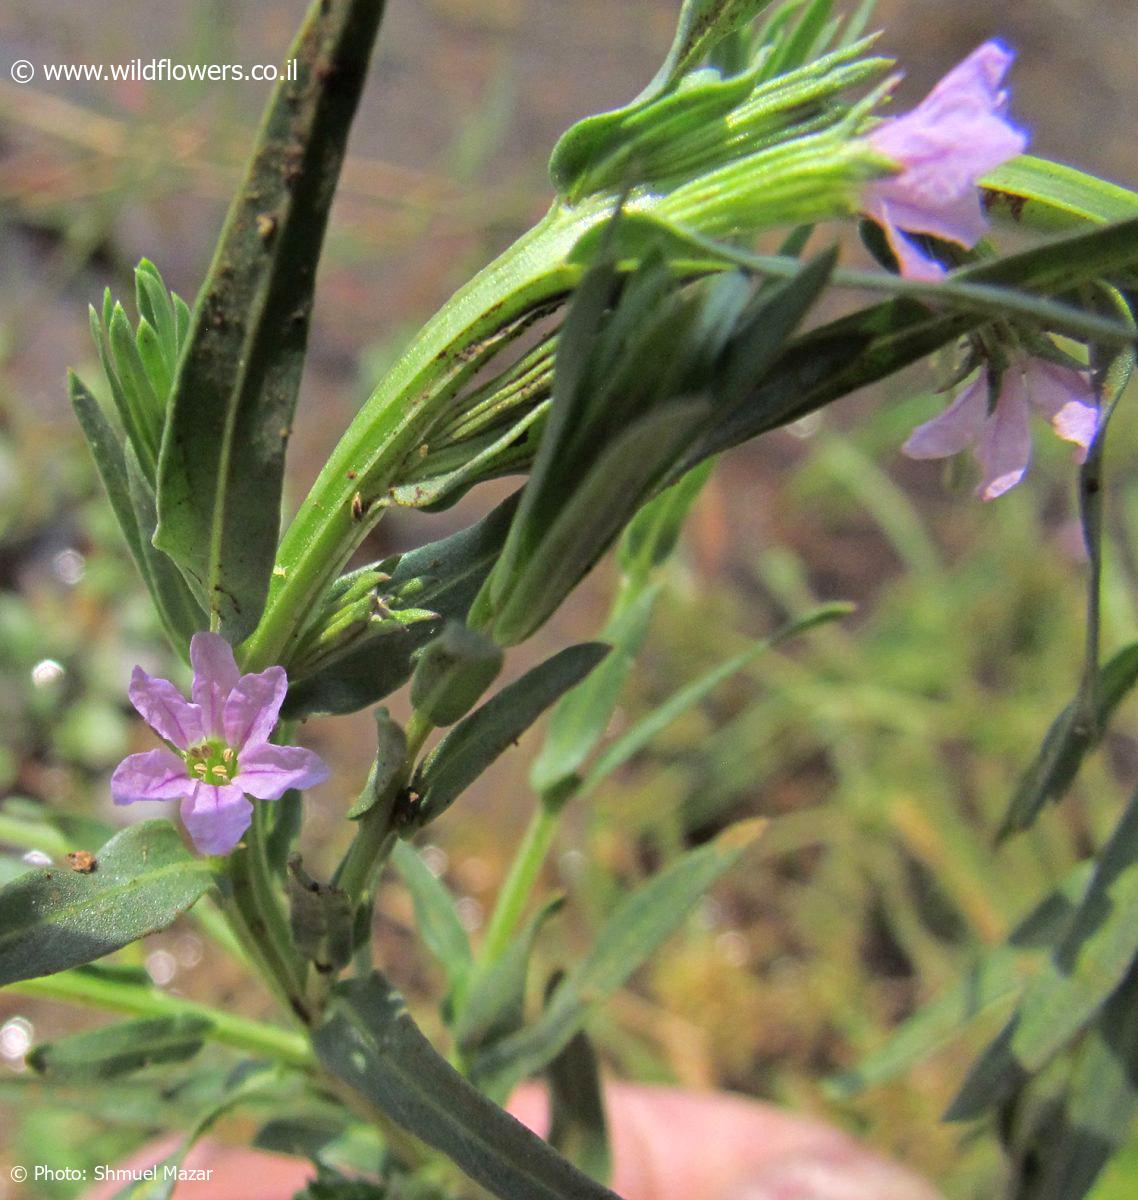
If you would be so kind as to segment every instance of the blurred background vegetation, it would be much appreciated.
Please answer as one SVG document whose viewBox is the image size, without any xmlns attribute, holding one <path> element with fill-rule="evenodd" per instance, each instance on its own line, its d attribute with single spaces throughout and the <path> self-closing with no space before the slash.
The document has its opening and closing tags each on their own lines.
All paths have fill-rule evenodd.
<svg viewBox="0 0 1138 1200">
<path fill-rule="evenodd" d="M 898 1022 L 951 982 L 1107 830 L 1138 769 L 1138 713 L 1131 702 L 1066 805 L 999 852 L 991 838 L 1018 775 L 1077 681 L 1081 653 L 1083 566 L 1068 448 L 1040 437 L 1030 481 L 990 507 L 972 499 L 968 464 L 910 463 L 897 452 L 908 430 L 940 407 L 935 374 L 925 369 L 728 456 L 699 501 L 614 732 L 668 693 L 819 599 L 855 600 L 855 616 L 753 661 L 568 818 L 548 880 L 573 901 L 545 945 L 549 964 L 571 957 L 616 893 L 740 814 L 774 819 L 760 847 L 608 1009 L 597 1039 L 615 1075 L 737 1090 L 835 1121 L 934 1178 L 951 1198 L 992 1196 L 999 1167 L 989 1143 L 937 1123 L 966 1063 L 959 1041 L 895 1081 L 838 1101 L 824 1083 L 881 1045 Z M 150 745 L 124 700 L 133 663 L 165 674 L 172 667 L 65 402 L 64 368 L 98 379 L 85 311 L 106 286 L 129 298 L 131 266 L 144 254 L 192 301 L 268 88 L 258 83 L 13 84 L 4 68 L 0 99 L 0 823 L 52 808 L 115 824 L 106 779 L 123 753 Z M 671 35 L 677 0 L 392 0 L 328 238 L 290 466 L 294 501 L 402 341 L 453 289 L 545 209 L 547 151 L 571 120 L 627 99 L 653 74 Z M 992 33 L 1018 48 L 1013 113 L 1033 131 L 1033 149 L 1132 185 L 1138 180 L 1136 37 L 1130 0 L 1030 0 L 997 12 L 979 0 L 882 0 L 875 21 L 910 74 L 901 102 L 913 101 L 951 64 Z M 7 62 L 280 61 L 302 10 L 301 0 L 0 1 L 0 42 Z M 59 1097 L 16 1104 L 26 1044 L 101 1020 L 90 1014 L 0 994 L 0 1162 L 105 1163 L 138 1143 L 153 1127 Z M 436 828 L 430 856 L 475 936 L 532 803 L 525 771 L 540 742 L 532 737 Z M 1138 621 L 1138 427 L 1124 404 L 1112 429 L 1105 650 L 1133 639 Z M 374 752 L 367 714 L 310 724 L 303 737 L 334 765 L 334 779 L 311 795 L 302 849 L 311 868 L 329 869 L 347 836 L 342 814 Z M 127 951 L 161 986 L 255 1012 L 271 1009 L 187 923 Z M 437 998 L 440 980 L 414 949 L 410 899 L 393 881 L 378 905 L 382 951 L 395 979 L 417 999 Z M 600 629 L 614 581 L 603 566 L 511 668 Z M 509 488 L 483 489 L 443 516 L 391 516 L 368 540 L 373 558 L 465 525 Z M 46 852 L 96 848 L 100 829 L 77 820 Z M 1133 1196 L 1121 1165 L 1095 1195 Z M 987 1021 L 964 1046 L 973 1051 L 999 1026 Z M 13 853 L 0 860 L 4 879 L 24 868 Z M 238 1118 L 222 1135 L 251 1134 Z"/>
</svg>

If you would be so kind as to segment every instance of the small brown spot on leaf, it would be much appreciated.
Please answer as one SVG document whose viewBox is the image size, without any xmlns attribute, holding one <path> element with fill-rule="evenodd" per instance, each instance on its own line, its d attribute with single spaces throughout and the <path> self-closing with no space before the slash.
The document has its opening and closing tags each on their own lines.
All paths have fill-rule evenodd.
<svg viewBox="0 0 1138 1200">
<path fill-rule="evenodd" d="M 94 871 L 97 865 L 97 860 L 94 854 L 86 850 L 70 851 L 66 856 L 67 861 L 74 872 L 88 874 Z"/>
</svg>

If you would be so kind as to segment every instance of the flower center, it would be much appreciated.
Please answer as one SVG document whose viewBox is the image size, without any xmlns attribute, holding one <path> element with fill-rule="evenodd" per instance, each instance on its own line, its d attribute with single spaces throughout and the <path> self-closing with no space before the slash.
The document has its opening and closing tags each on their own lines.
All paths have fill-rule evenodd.
<svg viewBox="0 0 1138 1200">
<path fill-rule="evenodd" d="M 223 786 L 230 783 L 237 770 L 237 754 L 232 748 L 217 740 L 209 740 L 189 749 L 184 755 L 188 774 L 191 779 L 213 786 Z"/>
</svg>

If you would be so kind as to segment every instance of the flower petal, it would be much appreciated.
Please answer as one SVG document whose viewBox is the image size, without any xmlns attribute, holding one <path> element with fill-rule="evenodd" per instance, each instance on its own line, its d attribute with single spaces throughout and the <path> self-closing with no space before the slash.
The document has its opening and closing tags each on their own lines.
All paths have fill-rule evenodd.
<svg viewBox="0 0 1138 1200">
<path fill-rule="evenodd" d="M 197 850 L 202 854 L 217 855 L 228 854 L 239 842 L 252 820 L 252 805 L 239 788 L 232 785 L 217 787 L 196 783 L 192 794 L 183 800 L 180 810 L 181 818 Z"/>
<path fill-rule="evenodd" d="M 269 744 L 252 745 L 240 753 L 238 759 L 238 772 L 232 782 L 249 794 L 263 800 L 278 800 L 288 789 L 304 789 L 324 782 L 329 776 L 328 768 L 315 752 L 296 746 L 280 746 Z"/>
<path fill-rule="evenodd" d="M 144 800 L 170 800 L 187 796 L 197 784 L 189 778 L 184 762 L 166 747 L 128 756 L 116 768 L 111 779 L 111 792 L 115 804 L 122 805 Z"/>
<path fill-rule="evenodd" d="M 916 428 L 902 447 L 902 453 L 916 459 L 934 459 L 956 454 L 978 441 L 987 418 L 987 404 L 988 384 L 986 372 L 981 372 L 940 415 Z"/>
<path fill-rule="evenodd" d="M 1020 482 L 1027 470 L 1031 454 L 1031 436 L 1029 424 L 1029 408 L 1022 374 L 1014 369 L 1006 372 L 995 410 L 986 422 L 977 445 L 976 454 L 984 476 L 976 493 L 984 500 L 994 499 Z"/>
<path fill-rule="evenodd" d="M 863 210 L 889 228 L 934 235 L 972 248 L 988 228 L 977 190 L 978 179 L 989 171 L 1023 152 L 1028 142 L 1026 133 L 1009 123 L 1004 115 L 1007 97 L 1000 85 L 1015 55 L 1003 44 L 990 40 L 951 70 L 916 108 L 904 115 L 882 121 L 867 137 L 872 149 L 898 166 L 897 174 L 869 183 L 863 195 Z M 930 278 L 924 256 L 893 243 L 904 275 L 918 278 Z M 909 266 L 926 273 L 909 276 Z"/>
<path fill-rule="evenodd" d="M 201 707 L 203 724 L 208 735 L 217 738 L 224 738 L 223 713 L 225 701 L 239 680 L 240 675 L 231 645 L 220 635 L 210 632 L 200 632 L 193 635 L 190 645 L 190 659 L 193 671 L 192 699 Z"/>
<path fill-rule="evenodd" d="M 186 773 L 186 764 L 172 751 L 165 749 L 149 750 L 142 754 L 129 755 L 115 768 L 110 780 L 110 792 L 116 804 L 132 804 L 138 800 L 175 800 L 188 795 L 196 784 Z"/>
<path fill-rule="evenodd" d="M 1094 390 L 1087 375 L 1083 372 L 1039 358 L 1032 358 L 1025 368 L 1027 399 L 1049 420 L 1056 435 L 1079 446 L 1075 457 L 1079 463 L 1085 460 L 1087 450 L 1097 431 L 1100 415 Z"/>
<path fill-rule="evenodd" d="M 248 743 L 257 744 L 267 740 L 277 722 L 280 709 L 287 691 L 287 675 L 281 666 L 271 666 L 261 673 L 242 676 L 226 700 L 223 712 L 224 741 L 238 751 Z"/>
<path fill-rule="evenodd" d="M 135 666 L 128 693 L 133 705 L 155 732 L 178 748 L 184 750 L 203 741 L 204 735 L 201 707 L 187 701 L 170 681 L 149 675 L 143 668 Z"/>
<path fill-rule="evenodd" d="M 947 273 L 941 265 L 922 251 L 903 231 L 893 217 L 891 207 L 882 201 L 868 214 L 882 225 L 887 241 L 897 260 L 898 270 L 903 278 L 931 282 L 939 281 Z"/>
</svg>

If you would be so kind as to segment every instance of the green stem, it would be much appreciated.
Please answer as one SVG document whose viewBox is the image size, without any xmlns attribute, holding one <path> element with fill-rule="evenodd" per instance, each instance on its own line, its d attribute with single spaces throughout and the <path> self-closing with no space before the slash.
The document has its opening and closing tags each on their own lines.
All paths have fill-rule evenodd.
<svg viewBox="0 0 1138 1200">
<path fill-rule="evenodd" d="M 558 206 L 459 291 L 421 330 L 418 337 L 369 399 L 341 439 L 283 538 L 268 600 L 258 628 L 243 646 L 243 669 L 255 671 L 284 660 L 304 618 L 383 511 L 387 494 L 404 462 L 450 414 L 450 402 L 466 380 L 471 351 L 521 315 L 570 290 L 582 271 L 566 259 L 577 239 L 611 210 L 611 198 L 601 197 L 570 210 Z"/>
<path fill-rule="evenodd" d="M 283 910 L 274 892 L 259 849 L 262 839 L 256 816 L 263 805 L 255 805 L 254 822 L 247 834 L 245 847 L 232 852 L 228 862 L 228 877 L 232 892 L 223 901 L 223 909 L 237 938 L 276 994 L 296 1017 L 307 1023 L 310 1015 L 305 996 L 306 968 L 296 954 Z"/>
<path fill-rule="evenodd" d="M 480 953 L 480 961 L 488 966 L 500 958 L 508 946 L 550 850 L 558 828 L 561 811 L 578 782 L 574 778 L 568 787 L 559 785 L 542 794 L 512 861 L 509 871 L 500 891 L 484 937 Z"/>
<path fill-rule="evenodd" d="M 350 899 L 354 909 L 364 900 L 376 869 L 388 858 L 397 836 L 393 822 L 397 797 L 407 783 L 418 755 L 433 726 L 419 712 L 414 712 L 406 729 L 407 746 L 403 766 L 384 793 L 359 821 L 356 834 L 334 878 L 334 882 Z"/>
<path fill-rule="evenodd" d="M 306 1039 L 302 1034 L 243 1017 L 162 992 L 85 973 L 65 972 L 10 984 L 6 990 L 17 994 L 91 1006 L 136 1017 L 160 1017 L 182 1015 L 200 1016 L 211 1022 L 210 1039 L 254 1055 L 265 1055 L 290 1065 L 307 1068 L 314 1066 L 315 1061 Z"/>
</svg>

